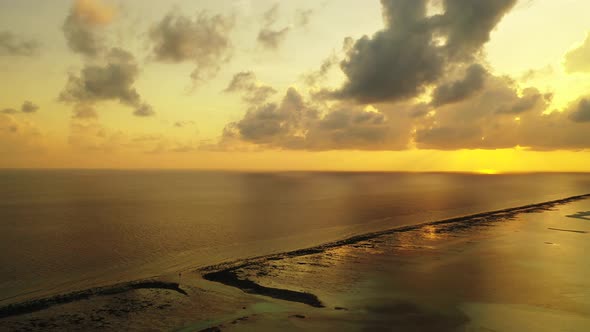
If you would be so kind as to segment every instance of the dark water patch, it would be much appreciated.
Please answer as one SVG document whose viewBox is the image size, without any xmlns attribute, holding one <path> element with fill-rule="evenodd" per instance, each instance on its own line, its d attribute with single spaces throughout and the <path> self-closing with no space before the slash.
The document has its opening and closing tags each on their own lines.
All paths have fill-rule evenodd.
<svg viewBox="0 0 590 332">
<path fill-rule="evenodd" d="M 56 305 L 60 305 L 82 300 L 86 300 L 93 297 L 119 294 L 140 289 L 161 289 L 174 291 L 184 295 L 188 295 L 180 286 L 178 283 L 168 282 L 153 280 L 144 280 L 142 281 L 136 281 L 118 284 L 110 286 L 95 288 L 47 297 L 8 305 L 0 307 L 0 318 L 3 318 L 30 313 L 46 309 Z"/>
</svg>

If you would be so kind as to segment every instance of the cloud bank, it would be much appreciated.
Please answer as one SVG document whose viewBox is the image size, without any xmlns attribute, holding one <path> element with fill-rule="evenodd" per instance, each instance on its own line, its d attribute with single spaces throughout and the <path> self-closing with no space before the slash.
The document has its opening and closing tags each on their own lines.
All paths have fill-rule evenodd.
<svg viewBox="0 0 590 332">
<path fill-rule="evenodd" d="M 531 86 L 522 86 L 509 77 L 495 75 L 485 64 L 482 48 L 489 41 L 491 32 L 515 4 L 517 0 L 441 0 L 441 13 L 428 15 L 428 0 L 381 0 L 385 28 L 370 36 L 364 36 L 356 40 L 348 38 L 345 43 L 345 58 L 339 63 L 346 80 L 338 89 L 323 88 L 309 101 L 295 88 L 289 88 L 281 99 L 273 102 L 270 95 L 259 98 L 253 97 L 257 88 L 253 73 L 238 73 L 225 91 L 240 91 L 248 96 L 244 117 L 228 124 L 223 131 L 220 146 L 247 144 L 265 148 L 319 150 L 399 150 L 416 148 L 438 150 L 524 148 L 535 150 L 576 149 L 590 149 L 590 97 L 581 98 L 564 109 L 549 112 L 554 95 Z M 316 86 L 339 58 L 334 56 L 327 59 L 318 71 L 306 76 L 306 84 Z M 586 70 L 579 60 L 585 57 L 588 39 L 583 46 L 569 53 L 566 57 L 571 69 Z M 276 15 L 274 9 L 266 13 L 270 23 Z"/>
</svg>

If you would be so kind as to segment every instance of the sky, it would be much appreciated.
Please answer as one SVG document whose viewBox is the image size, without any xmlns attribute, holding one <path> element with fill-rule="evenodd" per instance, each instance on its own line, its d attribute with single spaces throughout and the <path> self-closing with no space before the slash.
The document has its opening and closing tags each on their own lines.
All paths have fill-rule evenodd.
<svg viewBox="0 0 590 332">
<path fill-rule="evenodd" d="M 326 0 L 322 1 L 224 0 L 74 0 L 0 0 L 0 168 L 141 168 L 260 170 L 428 171 L 479 172 L 590 171 L 590 40 L 589 1 L 580 0 Z"/>
</svg>

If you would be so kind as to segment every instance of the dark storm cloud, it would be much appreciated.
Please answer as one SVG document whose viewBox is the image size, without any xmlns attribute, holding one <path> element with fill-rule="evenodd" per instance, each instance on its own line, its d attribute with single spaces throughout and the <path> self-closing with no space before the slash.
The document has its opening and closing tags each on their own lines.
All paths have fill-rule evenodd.
<svg viewBox="0 0 590 332">
<path fill-rule="evenodd" d="M 577 105 L 572 111 L 569 116 L 570 119 L 575 122 L 590 122 L 590 99 L 586 98 L 582 98 Z"/>
<path fill-rule="evenodd" d="M 24 113 L 33 113 L 39 110 L 39 106 L 30 101 L 25 101 L 21 107 L 21 111 Z"/>
<path fill-rule="evenodd" d="M 0 56 L 24 56 L 28 57 L 37 55 L 39 53 L 40 45 L 38 41 L 30 39 L 31 40 L 25 40 L 17 36 L 9 31 L 0 31 Z"/>
<path fill-rule="evenodd" d="M 356 41 L 341 64 L 342 69 L 348 80 L 341 89 L 335 92 L 335 96 L 343 98 L 352 98 L 365 103 L 402 100 L 413 97 L 423 92 L 425 87 L 438 81 L 447 67 L 458 62 L 469 61 L 489 39 L 490 32 L 504 15 L 512 8 L 517 0 L 484 0 L 480 1 L 460 0 L 447 0 L 443 2 L 444 14 L 426 17 L 427 0 L 382 0 L 385 29 L 377 32 L 372 37 L 364 36 Z M 446 38 L 446 43 L 439 45 L 435 37 Z"/>
<path fill-rule="evenodd" d="M 139 74 L 139 68 L 133 55 L 121 49 L 115 48 L 109 52 L 103 64 L 86 64 L 79 74 L 70 74 L 66 86 L 60 95 L 60 100 L 66 102 L 74 103 L 80 105 L 90 104 L 101 101 L 110 100 L 117 100 L 121 103 L 135 108 L 134 114 L 140 116 L 147 116 L 155 114 L 150 106 L 141 101 L 141 97 L 134 86 Z"/>
<path fill-rule="evenodd" d="M 564 64 L 566 72 L 570 73 L 579 72 L 590 72 L 590 32 L 586 38 L 583 44 L 577 48 L 572 50 L 566 54 Z"/>
<path fill-rule="evenodd" d="M 210 15 L 205 12 L 201 12 L 194 18 L 173 13 L 166 15 L 161 21 L 151 28 L 149 35 L 152 43 L 152 53 L 156 60 L 171 63 L 194 62 L 197 66 L 190 76 L 196 81 L 202 81 L 214 77 L 219 70 L 222 64 L 231 58 L 232 50 L 230 35 L 234 25 L 234 18 L 220 15 Z"/>
<path fill-rule="evenodd" d="M 224 91 L 231 93 L 242 93 L 244 101 L 250 104 L 260 104 L 265 102 L 269 98 L 276 93 L 275 89 L 269 86 L 257 82 L 255 74 L 251 72 L 241 72 L 236 74 L 235 74 L 232 80 Z"/>
<path fill-rule="evenodd" d="M 482 88 L 488 72 L 479 64 L 472 64 L 466 71 L 464 78 L 460 80 L 445 84 L 441 84 L 433 91 L 432 100 L 433 107 L 440 106 L 444 104 L 453 103 L 464 99 L 477 92 Z"/>
</svg>

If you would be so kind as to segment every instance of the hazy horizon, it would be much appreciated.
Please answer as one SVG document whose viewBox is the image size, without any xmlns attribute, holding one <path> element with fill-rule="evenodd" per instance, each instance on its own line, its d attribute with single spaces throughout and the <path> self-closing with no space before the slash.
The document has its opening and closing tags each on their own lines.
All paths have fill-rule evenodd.
<svg viewBox="0 0 590 332">
<path fill-rule="evenodd" d="M 287 168 L 283 169 L 250 169 L 228 168 L 224 169 L 220 168 L 151 168 L 147 167 L 143 168 L 110 168 L 76 167 L 72 168 L 68 167 L 58 167 L 48 168 L 40 167 L 20 168 L 0 167 L 0 171 L 74 171 L 78 170 L 83 171 L 158 171 L 175 171 L 225 173 L 299 173 L 349 173 L 353 174 L 358 173 L 378 173 L 423 174 L 454 174 L 477 175 L 500 175 L 555 174 L 590 174 L 590 171 L 561 171 L 557 170 L 537 171 L 501 171 L 489 169 L 473 170 L 474 171 L 432 170 L 425 171 L 374 169 L 376 170 L 334 169 L 291 169 Z"/>
</svg>

